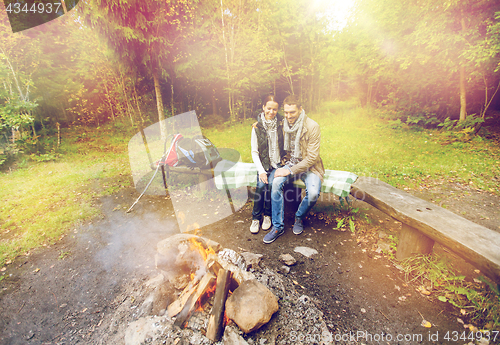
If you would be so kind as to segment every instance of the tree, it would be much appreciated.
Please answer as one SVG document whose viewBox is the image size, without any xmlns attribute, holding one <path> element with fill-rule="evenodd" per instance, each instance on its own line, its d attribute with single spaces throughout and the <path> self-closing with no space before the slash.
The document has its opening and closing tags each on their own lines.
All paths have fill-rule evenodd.
<svg viewBox="0 0 500 345">
<path fill-rule="evenodd" d="M 160 77 L 164 71 L 167 76 L 171 80 L 172 90 L 175 77 L 175 70 L 174 66 L 179 42 L 187 36 L 193 19 L 193 15 L 196 2 L 185 0 L 174 0 L 162 1 L 158 0 L 146 1 L 135 0 L 124 2 L 113 0 L 89 0 L 88 7 L 85 11 L 88 23 L 101 34 L 102 38 L 106 40 L 126 66 L 137 73 L 145 72 L 152 77 L 157 101 L 158 118 L 161 124 L 162 136 L 166 136 L 165 119 L 160 81 Z"/>
<path fill-rule="evenodd" d="M 5 13 L 3 11 L 0 15 L 0 32 L 4 32 L 0 37 L 0 78 L 1 82 L 0 87 L 0 129 L 12 129 L 13 133 L 23 127 L 30 125 L 33 131 L 33 138 L 36 134 L 34 126 L 33 110 L 37 107 L 37 103 L 30 98 L 33 87 L 32 75 L 37 66 L 37 58 L 39 54 L 39 47 L 35 45 L 30 45 L 29 38 L 19 33 L 10 35 L 10 31 Z"/>
</svg>

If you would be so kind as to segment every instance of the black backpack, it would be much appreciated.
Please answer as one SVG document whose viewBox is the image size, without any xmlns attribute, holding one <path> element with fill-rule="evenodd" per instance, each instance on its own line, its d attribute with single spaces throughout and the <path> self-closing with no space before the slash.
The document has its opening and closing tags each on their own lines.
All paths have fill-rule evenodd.
<svg viewBox="0 0 500 345">
<path fill-rule="evenodd" d="M 184 165 L 193 168 L 207 169 L 214 168 L 217 163 L 222 160 L 219 152 L 210 140 L 204 136 L 198 135 L 192 138 L 188 138 L 180 136 L 174 136 L 172 144 L 166 156 L 172 156 L 175 154 L 177 157 L 177 161 L 168 162 L 166 163 L 172 166 L 179 166 Z"/>
</svg>

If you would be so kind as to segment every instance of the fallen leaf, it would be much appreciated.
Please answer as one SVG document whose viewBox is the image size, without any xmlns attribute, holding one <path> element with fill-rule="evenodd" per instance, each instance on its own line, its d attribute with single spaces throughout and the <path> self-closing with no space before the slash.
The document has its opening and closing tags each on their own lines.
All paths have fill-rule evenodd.
<svg viewBox="0 0 500 345">
<path fill-rule="evenodd" d="M 426 328 L 431 328 L 432 326 L 432 325 L 429 321 L 425 320 L 422 320 L 421 325 L 422 326 Z"/>
<path fill-rule="evenodd" d="M 429 292 L 429 291 L 424 288 L 426 287 L 420 286 L 417 290 L 424 295 L 428 295 L 427 296 L 431 294 L 431 292 Z"/>
</svg>

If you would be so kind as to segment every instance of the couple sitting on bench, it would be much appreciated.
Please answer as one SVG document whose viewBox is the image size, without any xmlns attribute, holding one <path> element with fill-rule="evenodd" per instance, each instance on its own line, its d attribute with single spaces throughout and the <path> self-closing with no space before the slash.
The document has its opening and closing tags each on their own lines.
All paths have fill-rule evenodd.
<svg viewBox="0 0 500 345">
<path fill-rule="evenodd" d="M 300 235 L 304 229 L 303 220 L 309 211 L 315 204 L 319 196 L 325 170 L 319 154 L 320 148 L 320 129 L 318 124 L 313 120 L 307 117 L 298 99 L 294 95 L 289 96 L 283 101 L 285 118 L 278 114 L 279 103 L 273 95 L 266 97 L 263 103 L 263 111 L 258 117 L 258 122 L 252 127 L 251 142 L 251 148 L 252 158 L 258 170 L 258 176 L 250 231 L 255 234 L 259 232 L 261 219 L 263 215 L 262 229 L 270 231 L 264 236 L 263 243 L 271 243 L 284 233 L 284 184 L 301 178 L 306 187 L 306 194 L 301 202 L 295 215 L 295 222 L 293 226 L 293 234 Z M 271 200 L 266 200 L 264 196 L 266 190 L 270 190 Z"/>
</svg>

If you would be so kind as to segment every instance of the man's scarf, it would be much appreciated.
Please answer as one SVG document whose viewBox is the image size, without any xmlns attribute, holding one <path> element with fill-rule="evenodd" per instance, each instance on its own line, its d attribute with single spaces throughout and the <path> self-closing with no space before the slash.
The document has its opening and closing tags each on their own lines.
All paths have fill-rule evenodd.
<svg viewBox="0 0 500 345">
<path fill-rule="evenodd" d="M 265 130 L 266 130 L 269 148 L 269 154 L 270 162 L 272 167 L 276 168 L 280 160 L 278 149 L 277 123 L 277 119 L 276 115 L 272 120 L 267 120 L 264 113 L 261 113 L 261 119 Z"/>
<path fill-rule="evenodd" d="M 283 125 L 284 131 L 284 147 L 286 151 L 292 151 L 292 158 L 300 159 L 302 158 L 300 150 L 300 146 L 299 143 L 302 131 L 304 120 L 306 116 L 304 110 L 302 110 L 299 116 L 290 129 L 287 119 L 285 120 Z M 293 148 L 291 145 L 291 137 L 295 138 L 293 145 Z"/>
</svg>

